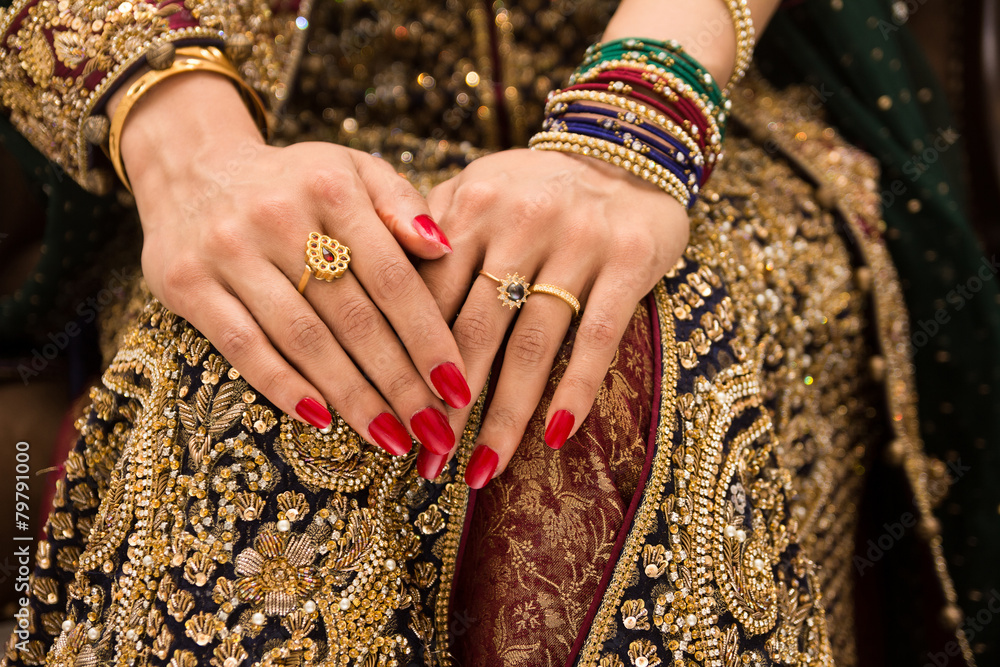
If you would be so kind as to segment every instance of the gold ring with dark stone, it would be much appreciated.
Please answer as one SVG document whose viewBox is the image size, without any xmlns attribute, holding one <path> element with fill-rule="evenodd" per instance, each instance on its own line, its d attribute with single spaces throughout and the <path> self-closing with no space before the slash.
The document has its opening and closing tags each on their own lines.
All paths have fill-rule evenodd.
<svg viewBox="0 0 1000 667">
<path fill-rule="evenodd" d="M 520 308 L 531 293 L 530 289 L 530 285 L 526 278 L 520 276 L 516 273 L 512 274 L 507 274 L 503 280 L 484 270 L 480 270 L 479 274 L 498 283 L 497 290 L 499 294 L 498 299 L 506 306 L 511 309 Z"/>
</svg>

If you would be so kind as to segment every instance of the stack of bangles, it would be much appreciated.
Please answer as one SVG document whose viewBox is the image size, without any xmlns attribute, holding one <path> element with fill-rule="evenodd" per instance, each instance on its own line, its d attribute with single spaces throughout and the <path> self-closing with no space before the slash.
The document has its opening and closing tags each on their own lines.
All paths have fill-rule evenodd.
<svg viewBox="0 0 1000 667">
<path fill-rule="evenodd" d="M 537 150 L 552 150 L 592 156 L 623 168 L 657 186 L 688 208 L 693 206 L 699 192 L 722 157 L 722 144 L 731 103 L 709 72 L 683 50 L 678 42 L 630 38 L 590 46 L 580 67 L 573 73 L 566 88 L 549 93 L 543 130 L 532 137 L 529 146 Z M 744 2 L 731 2 L 737 22 L 738 47 L 737 64 L 730 86 L 743 76 L 753 48 L 753 28 Z"/>
</svg>

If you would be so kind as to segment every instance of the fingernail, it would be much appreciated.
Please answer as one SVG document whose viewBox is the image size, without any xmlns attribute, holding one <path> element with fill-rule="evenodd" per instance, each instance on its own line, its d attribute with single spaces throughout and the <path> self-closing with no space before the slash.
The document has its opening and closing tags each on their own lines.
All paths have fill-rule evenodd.
<svg viewBox="0 0 1000 667">
<path fill-rule="evenodd" d="M 545 442 L 551 448 L 557 450 L 561 448 L 565 443 L 575 423 L 575 417 L 572 412 L 565 410 L 559 410 L 553 414 L 544 436 Z"/>
<path fill-rule="evenodd" d="M 437 243 L 443 246 L 448 252 L 452 252 L 452 248 L 447 238 L 442 230 L 430 216 L 422 214 L 415 217 L 413 221 L 413 225 L 419 235 L 426 240 Z"/>
<path fill-rule="evenodd" d="M 452 408 L 463 408 L 471 401 L 471 394 L 468 384 L 457 366 L 451 362 L 447 362 L 438 365 L 431 370 L 430 377 L 433 384 L 445 402 Z"/>
<path fill-rule="evenodd" d="M 448 458 L 447 454 L 440 455 L 432 452 L 427 447 L 423 447 L 419 450 L 416 463 L 418 472 L 425 479 L 432 481 L 440 475 L 444 468 Z"/>
<path fill-rule="evenodd" d="M 328 428 L 332 422 L 332 417 L 330 413 L 324 406 L 314 399 L 310 397 L 306 397 L 299 401 L 295 409 L 297 414 L 304 420 L 313 426 L 320 430 Z"/>
<path fill-rule="evenodd" d="M 436 454 L 448 454 L 454 445 L 455 437 L 446 417 L 443 413 L 432 407 L 428 407 L 414 414 L 410 421 L 411 428 L 419 441 L 426 447 Z"/>
<path fill-rule="evenodd" d="M 465 475 L 465 480 L 468 486 L 474 489 L 481 489 L 489 482 L 497 468 L 498 462 L 498 454 L 485 445 L 479 445 L 474 451 L 470 458 Z"/>
<path fill-rule="evenodd" d="M 391 413 L 383 412 L 370 422 L 368 429 L 369 434 L 374 441 L 387 452 L 395 457 L 406 453 L 410 450 L 412 443 L 410 436 L 403 425 Z"/>
</svg>

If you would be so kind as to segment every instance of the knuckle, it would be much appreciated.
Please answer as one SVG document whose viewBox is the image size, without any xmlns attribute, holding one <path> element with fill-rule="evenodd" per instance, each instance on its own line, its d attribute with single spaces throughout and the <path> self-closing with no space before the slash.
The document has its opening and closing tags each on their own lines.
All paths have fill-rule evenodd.
<svg viewBox="0 0 1000 667">
<path fill-rule="evenodd" d="M 162 284 L 165 294 L 169 298 L 184 294 L 198 283 L 200 272 L 195 261 L 187 260 L 179 260 L 170 263 L 164 268 L 162 276 Z"/>
<path fill-rule="evenodd" d="M 416 277 L 415 270 L 411 264 L 401 257 L 392 256 L 381 261 L 374 267 L 373 276 L 373 287 L 376 295 L 382 300 L 393 301 L 406 298 L 412 295 L 416 284 Z"/>
<path fill-rule="evenodd" d="M 357 174 L 343 167 L 333 167 L 327 166 L 314 173 L 309 188 L 313 195 L 335 206 L 344 204 L 349 200 L 356 188 Z"/>
<path fill-rule="evenodd" d="M 298 375 L 292 370 L 283 368 L 279 368 L 263 374 L 261 380 L 255 384 L 264 396 L 272 397 L 281 395 L 289 387 L 296 386 L 296 382 L 300 381 Z"/>
<path fill-rule="evenodd" d="M 477 214 L 497 203 L 500 197 L 500 189 L 496 184 L 486 181 L 475 180 L 462 183 L 456 190 L 455 195 L 456 206 L 460 215 Z"/>
<path fill-rule="evenodd" d="M 559 389 L 566 391 L 572 396 L 585 397 L 591 401 L 597 395 L 600 385 L 604 378 L 604 374 L 599 377 L 579 374 L 566 374 L 559 382 Z"/>
<path fill-rule="evenodd" d="M 618 325 L 613 316 L 607 313 L 597 312 L 592 314 L 590 318 L 582 324 L 578 334 L 578 340 L 588 347 L 602 350 L 616 346 L 619 342 L 621 336 Z"/>
<path fill-rule="evenodd" d="M 382 388 L 384 397 L 402 397 L 410 394 L 423 382 L 412 373 L 401 373 L 393 377 L 386 382 Z"/>
<path fill-rule="evenodd" d="M 427 206 L 426 201 L 408 182 L 394 174 L 395 179 L 398 183 L 393 194 L 396 203 L 406 208 L 421 211 L 425 210 Z"/>
<path fill-rule="evenodd" d="M 379 312 L 371 302 L 364 298 L 358 297 L 344 303 L 338 322 L 338 335 L 347 345 L 356 345 L 369 338 L 378 331 L 378 327 L 380 316 Z"/>
<path fill-rule="evenodd" d="M 521 430 L 517 429 L 523 429 L 524 424 L 518 413 L 510 407 L 499 405 L 493 405 L 489 410 L 488 417 L 490 422 L 490 426 L 498 431 L 510 435 L 517 433 L 517 435 L 510 438 L 515 442 L 520 439 Z"/>
<path fill-rule="evenodd" d="M 246 245 L 245 239 L 247 235 L 241 225 L 233 222 L 224 220 L 217 222 L 206 230 L 204 239 L 206 251 L 213 257 L 229 257 L 238 252 Z"/>
<path fill-rule="evenodd" d="M 353 412 L 363 414 L 368 400 L 373 396 L 373 391 L 369 385 L 359 378 L 351 381 L 339 383 L 336 392 L 335 398 L 331 403 L 336 410 L 342 413 Z"/>
<path fill-rule="evenodd" d="M 286 331 L 285 343 L 290 353 L 295 354 L 300 354 L 313 352 L 323 339 L 326 328 L 324 323 L 314 314 L 300 314 L 290 322 Z"/>
<path fill-rule="evenodd" d="M 460 349 L 476 353 L 488 352 L 496 343 L 496 331 L 490 320 L 483 311 L 477 308 L 467 313 L 465 308 L 453 328 L 453 335 Z"/>
<path fill-rule="evenodd" d="M 236 359 L 245 357 L 256 349 L 260 341 L 260 333 L 249 325 L 239 325 L 226 328 L 220 334 L 217 341 L 213 342 L 226 359 Z"/>
<path fill-rule="evenodd" d="M 507 345 L 508 353 L 512 355 L 515 360 L 526 366 L 534 366 L 543 362 L 549 347 L 549 337 L 544 329 L 540 326 L 532 324 L 533 325 L 523 325 L 517 328 L 511 337 Z"/>
<path fill-rule="evenodd" d="M 522 197 L 516 199 L 512 201 L 513 213 L 516 219 L 548 219 L 554 217 L 558 211 L 559 207 L 554 197 L 548 192 L 541 191 Z"/>
</svg>

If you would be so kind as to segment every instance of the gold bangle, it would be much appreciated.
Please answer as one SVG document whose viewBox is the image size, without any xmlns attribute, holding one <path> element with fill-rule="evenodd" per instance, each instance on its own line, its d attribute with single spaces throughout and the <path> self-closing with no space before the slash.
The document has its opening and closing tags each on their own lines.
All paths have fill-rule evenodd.
<svg viewBox="0 0 1000 667">
<path fill-rule="evenodd" d="M 630 149 L 598 138 L 567 132 L 539 132 L 534 135 L 529 142 L 530 149 L 575 153 L 594 157 L 622 168 L 659 187 L 688 209 L 692 195 L 697 194 L 698 185 L 687 186 L 677 176 L 654 161 Z"/>
<path fill-rule="evenodd" d="M 549 96 L 545 111 L 547 116 L 552 114 L 557 104 L 562 103 L 571 103 L 575 101 L 592 101 L 618 108 L 620 120 L 631 123 L 642 122 L 652 122 L 667 131 L 687 146 L 692 154 L 700 153 L 701 149 L 685 128 L 677 125 L 663 114 L 640 103 L 625 97 L 601 91 L 581 90 L 568 91 L 559 90 Z M 715 154 L 711 152 L 704 158 L 708 164 L 714 164 Z M 631 120 L 627 114 L 633 114 L 637 117 Z"/>
<path fill-rule="evenodd" d="M 737 83 L 743 78 L 750 66 L 755 46 L 755 30 L 747 0 L 725 0 L 733 21 L 736 34 L 737 48 L 736 60 L 733 72 L 724 90 L 728 94 Z"/>
<path fill-rule="evenodd" d="M 580 75 L 574 75 L 570 83 L 590 83 L 600 74 L 606 71 L 625 69 L 641 72 L 653 73 L 660 77 L 660 81 L 670 84 L 673 93 L 685 98 L 697 107 L 702 113 L 709 126 L 709 136 L 705 137 L 706 143 L 720 149 L 722 139 L 720 124 L 725 124 L 726 110 L 721 108 L 716 108 L 700 95 L 689 85 L 669 71 L 660 71 L 653 65 L 649 65 L 637 60 L 615 59 L 599 63 Z M 698 129 L 692 126 L 691 131 L 697 135 Z M 609 87 L 608 94 L 614 94 L 613 89 Z"/>
<path fill-rule="evenodd" d="M 117 174 L 126 188 L 131 192 L 131 187 L 124 169 L 120 147 L 121 134 L 129 113 L 143 96 L 158 84 L 175 75 L 190 72 L 212 72 L 226 77 L 236 84 L 263 135 L 267 138 L 268 134 L 267 116 L 263 103 L 257 94 L 242 78 L 236 69 L 217 47 L 179 47 L 172 65 L 166 69 L 148 71 L 130 86 L 115 111 L 110 125 L 107 153 Z"/>
</svg>

